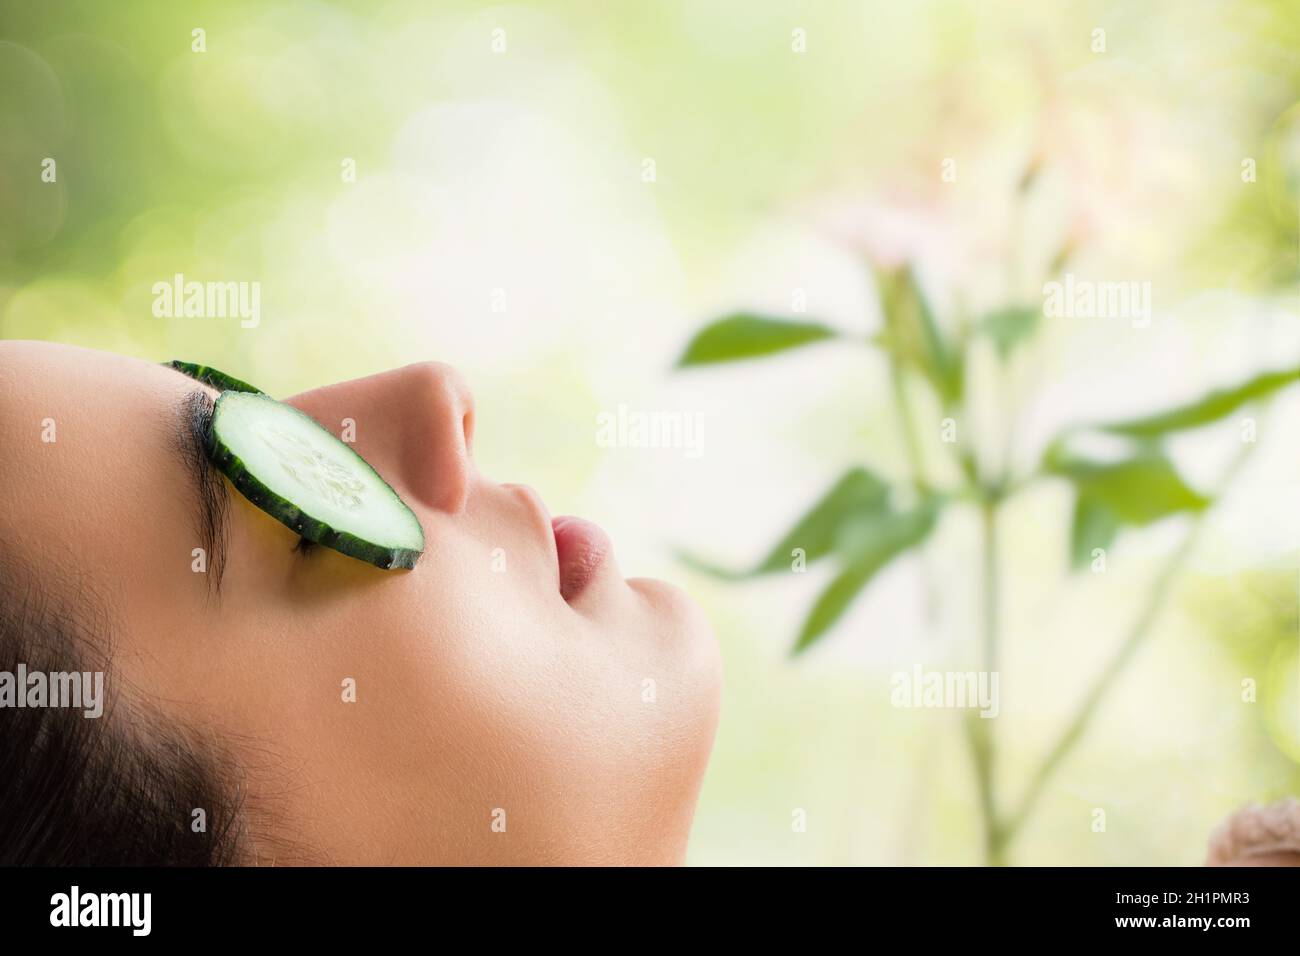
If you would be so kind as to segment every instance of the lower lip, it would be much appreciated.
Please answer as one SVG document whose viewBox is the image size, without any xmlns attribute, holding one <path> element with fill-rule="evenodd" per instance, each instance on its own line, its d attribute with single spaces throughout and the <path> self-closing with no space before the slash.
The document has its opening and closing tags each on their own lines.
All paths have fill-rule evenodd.
<svg viewBox="0 0 1300 956">
<path fill-rule="evenodd" d="M 553 518 L 552 525 L 557 549 L 561 596 L 567 601 L 571 601 L 581 594 L 595 577 L 611 549 L 609 538 L 602 529 L 593 523 L 580 518 L 567 516 Z"/>
</svg>

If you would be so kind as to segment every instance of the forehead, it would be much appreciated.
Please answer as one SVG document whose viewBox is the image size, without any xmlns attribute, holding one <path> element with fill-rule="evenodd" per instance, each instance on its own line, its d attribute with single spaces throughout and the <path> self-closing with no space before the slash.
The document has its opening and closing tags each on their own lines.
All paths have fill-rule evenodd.
<svg viewBox="0 0 1300 956">
<path fill-rule="evenodd" d="M 169 368 L 134 358 L 52 343 L 20 341 L 0 341 L 0 427 L 19 441 L 22 428 L 35 415 L 40 420 L 62 416 L 70 421 L 93 423 L 105 418 L 142 413 L 155 408 L 169 397 L 175 398 L 187 390 L 187 379 Z"/>
<path fill-rule="evenodd" d="M 24 470 L 39 471 L 49 480 L 90 478 L 83 466 L 92 455 L 100 459 L 96 464 L 107 470 L 119 465 L 129 471 L 135 454 L 173 433 L 174 422 L 165 416 L 194 385 L 174 370 L 137 359 L 68 346 L 36 342 L 0 342 L 0 440 L 7 453 L 2 458 Z"/>
<path fill-rule="evenodd" d="M 13 341 L 0 343 L 0 539 L 28 566 L 87 575 L 92 583 L 109 585 L 145 569 L 142 555 L 163 542 L 165 529 L 176 526 L 186 518 L 185 472 L 175 452 L 176 406 L 193 385 L 173 370 L 140 360 L 61 345 Z"/>
</svg>

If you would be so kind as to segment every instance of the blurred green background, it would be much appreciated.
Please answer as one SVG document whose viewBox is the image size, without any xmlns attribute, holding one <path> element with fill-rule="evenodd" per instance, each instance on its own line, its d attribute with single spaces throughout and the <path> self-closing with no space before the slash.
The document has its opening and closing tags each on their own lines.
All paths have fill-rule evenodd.
<svg viewBox="0 0 1300 956">
<path fill-rule="evenodd" d="M 916 481 L 887 351 L 862 347 L 890 326 L 880 278 L 902 263 L 914 270 L 964 374 L 958 427 L 979 478 L 990 460 L 1027 474 L 1071 424 L 1140 417 L 1300 362 L 1296 280 L 1300 194 L 1300 8 L 1291 2 L 1045 3 L 668 2 L 640 4 L 0 2 L 0 335 L 206 362 L 282 394 L 428 357 L 458 365 L 477 394 L 477 458 L 487 475 L 537 486 L 554 512 L 588 515 L 611 531 L 625 571 L 681 581 L 708 607 L 727 661 L 723 717 L 689 855 L 699 864 L 978 863 L 985 859 L 976 778 L 961 713 L 891 707 L 892 673 L 979 666 L 983 550 L 977 508 L 946 508 L 922 546 L 887 563 L 818 642 L 796 658 L 789 651 L 831 569 L 728 582 L 677 559 L 682 549 L 734 568 L 754 564 L 847 467 L 863 466 L 893 485 Z M 1199 864 L 1213 825 L 1241 803 L 1300 793 L 1300 390 L 1282 387 L 1263 401 L 1168 438 L 1161 452 L 1195 493 L 1214 496 L 1249 411 L 1259 435 L 1228 491 L 1205 514 L 1176 510 L 1115 539 L 1104 575 L 1071 569 L 1072 482 L 1046 479 L 1002 502 L 998 519 L 1001 703 L 993 786 L 1011 809 L 1195 525 L 1199 533 L 1149 631 L 1004 854 L 1011 863 Z M 978 332 L 980 317 L 1043 301 L 1043 283 L 1065 269 L 1087 279 L 1150 282 L 1152 321 L 1048 317 L 1004 360 Z M 739 310 L 824 324 L 839 337 L 761 360 L 673 370 L 692 336 L 709 321 Z M 261 282 L 261 321 L 154 317 L 152 286 L 178 273 L 195 280 Z M 702 425 L 700 450 L 601 446 L 597 418 L 620 407 L 687 415 Z M 945 411 L 908 372 L 900 388 L 914 400 L 912 449 L 936 486 L 961 484 L 939 436 Z"/>
</svg>

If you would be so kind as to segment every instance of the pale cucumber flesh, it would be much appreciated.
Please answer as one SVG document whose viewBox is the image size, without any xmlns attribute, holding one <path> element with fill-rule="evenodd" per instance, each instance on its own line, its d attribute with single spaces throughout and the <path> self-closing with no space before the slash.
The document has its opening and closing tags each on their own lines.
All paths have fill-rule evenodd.
<svg viewBox="0 0 1300 956">
<path fill-rule="evenodd" d="M 413 568 L 424 548 L 424 535 L 418 518 L 376 471 L 350 447 L 299 410 L 255 391 L 223 391 L 214 406 L 209 449 L 213 461 L 243 496 L 303 538 L 382 568 Z"/>
</svg>

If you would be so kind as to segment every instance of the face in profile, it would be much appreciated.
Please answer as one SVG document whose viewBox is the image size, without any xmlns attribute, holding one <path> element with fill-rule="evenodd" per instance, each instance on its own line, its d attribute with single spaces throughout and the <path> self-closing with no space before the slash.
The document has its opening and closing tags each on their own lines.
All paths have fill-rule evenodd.
<svg viewBox="0 0 1300 956">
<path fill-rule="evenodd" d="M 380 473 L 418 517 L 427 544 L 415 569 L 385 571 L 324 547 L 303 547 L 298 535 L 244 498 L 203 459 L 188 418 L 218 393 L 163 365 L 44 343 L 0 342 L 0 635 L 5 669 L 29 657 L 77 671 L 104 662 L 106 706 L 102 718 L 0 710 L 8 738 L 27 740 L 26 770 L 0 805 L 86 803 L 80 815 L 21 813 L 8 823 L 6 862 L 150 862 L 150 852 L 191 862 L 387 864 L 681 863 L 717 720 L 720 668 L 716 646 L 701 612 L 681 591 L 656 580 L 624 578 L 609 539 L 594 525 L 577 518 L 553 518 L 528 486 L 490 482 L 473 459 L 474 405 L 464 381 L 449 367 L 428 362 L 317 389 L 286 399 L 337 436 L 348 419 L 351 447 Z M 154 850 L 134 846 L 105 861 L 93 847 L 117 845 L 109 832 L 129 818 L 155 833 Z"/>
</svg>

